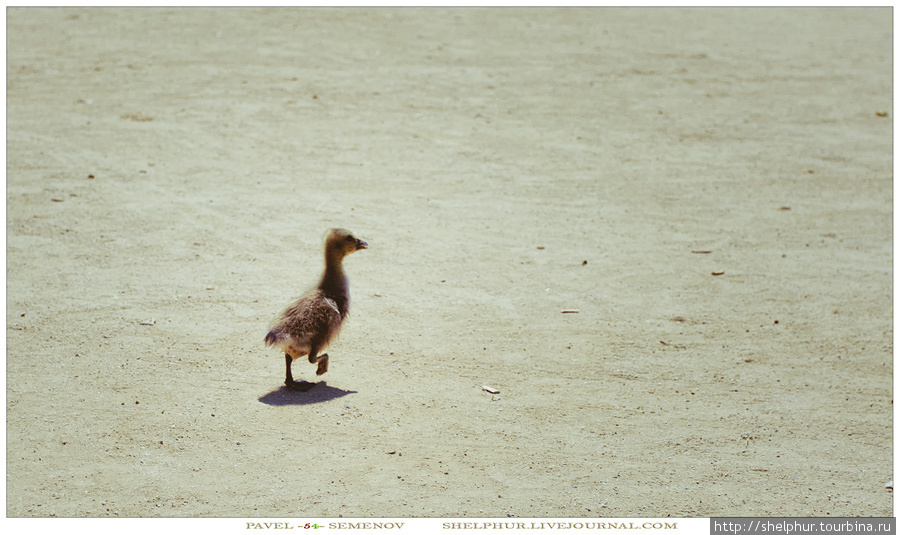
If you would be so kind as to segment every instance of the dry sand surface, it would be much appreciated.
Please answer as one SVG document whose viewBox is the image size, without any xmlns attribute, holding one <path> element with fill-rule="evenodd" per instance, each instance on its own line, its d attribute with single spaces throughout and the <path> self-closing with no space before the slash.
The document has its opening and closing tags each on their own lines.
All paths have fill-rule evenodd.
<svg viewBox="0 0 900 535">
<path fill-rule="evenodd" d="M 161 9 L 15 8 L 8 10 L 7 325 L 7 515 L 15 517 L 564 517 L 768 515 L 892 516 L 892 292 L 892 13 L 890 9 Z M 332 226 L 347 227 L 371 245 L 346 260 L 354 306 L 320 384 L 306 394 L 284 390 L 284 357 L 261 343 L 271 320 L 320 276 L 323 234 Z M 297 360 L 294 377 L 315 381 L 314 366 Z"/>
</svg>

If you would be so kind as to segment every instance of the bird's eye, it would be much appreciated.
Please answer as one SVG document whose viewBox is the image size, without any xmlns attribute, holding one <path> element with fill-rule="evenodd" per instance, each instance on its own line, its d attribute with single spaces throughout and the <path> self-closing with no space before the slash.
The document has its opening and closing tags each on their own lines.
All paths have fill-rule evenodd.
<svg viewBox="0 0 900 535">
<path fill-rule="evenodd" d="M 356 240 L 352 235 L 348 235 L 346 238 L 346 241 L 350 242 L 354 242 L 354 244 Z"/>
</svg>

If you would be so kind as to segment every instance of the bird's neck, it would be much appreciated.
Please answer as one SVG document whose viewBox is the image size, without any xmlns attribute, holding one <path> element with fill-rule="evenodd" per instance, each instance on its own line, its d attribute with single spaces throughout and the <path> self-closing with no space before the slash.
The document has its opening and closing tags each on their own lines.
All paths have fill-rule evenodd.
<svg viewBox="0 0 900 535">
<path fill-rule="evenodd" d="M 319 288 L 329 294 L 346 294 L 348 289 L 347 279 L 343 269 L 343 257 L 335 254 L 326 254 L 325 259 L 325 269 L 320 283 Z"/>
</svg>

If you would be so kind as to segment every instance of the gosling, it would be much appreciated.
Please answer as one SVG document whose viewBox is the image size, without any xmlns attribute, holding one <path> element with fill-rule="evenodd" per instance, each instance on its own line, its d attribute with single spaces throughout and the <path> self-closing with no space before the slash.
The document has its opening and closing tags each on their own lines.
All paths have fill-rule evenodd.
<svg viewBox="0 0 900 535">
<path fill-rule="evenodd" d="M 343 269 L 343 260 L 349 253 L 368 248 L 367 243 L 355 237 L 348 230 L 337 228 L 328 231 L 325 243 L 325 269 L 318 286 L 310 290 L 285 310 L 265 337 L 265 345 L 278 347 L 285 353 L 286 371 L 286 388 L 307 391 L 316 383 L 294 382 L 290 366 L 294 360 L 308 355 L 309 362 L 317 364 L 317 377 L 328 371 L 328 353 L 318 354 L 337 336 L 349 310 L 350 301 L 348 280 Z"/>
</svg>

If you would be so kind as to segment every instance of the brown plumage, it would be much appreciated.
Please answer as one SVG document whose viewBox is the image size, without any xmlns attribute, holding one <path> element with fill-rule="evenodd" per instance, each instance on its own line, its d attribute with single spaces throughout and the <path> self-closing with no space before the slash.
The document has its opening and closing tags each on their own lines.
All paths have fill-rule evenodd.
<svg viewBox="0 0 900 535">
<path fill-rule="evenodd" d="M 285 384 L 289 388 L 307 390 L 312 387 L 313 383 L 298 383 L 293 380 L 291 370 L 292 361 L 307 355 L 310 363 L 318 363 L 316 375 L 321 375 L 328 370 L 328 354 L 318 354 L 336 337 L 349 311 L 349 284 L 343 269 L 343 259 L 351 253 L 368 247 L 366 242 L 358 239 L 345 229 L 331 229 L 327 235 L 325 245 L 325 269 L 318 286 L 310 290 L 285 310 L 265 338 L 266 345 L 280 347 L 285 354 L 286 370 Z"/>
</svg>

